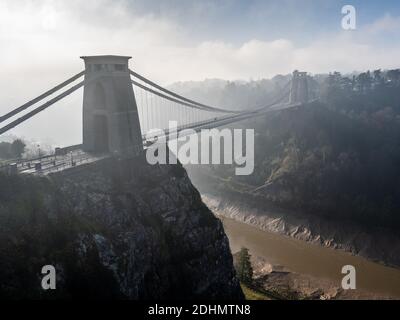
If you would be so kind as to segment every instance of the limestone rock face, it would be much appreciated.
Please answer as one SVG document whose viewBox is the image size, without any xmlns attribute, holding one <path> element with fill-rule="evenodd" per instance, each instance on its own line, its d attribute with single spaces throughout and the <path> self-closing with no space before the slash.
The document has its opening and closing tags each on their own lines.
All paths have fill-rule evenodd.
<svg viewBox="0 0 400 320">
<path fill-rule="evenodd" d="M 47 178 L 30 178 L 22 184 L 26 187 L 33 181 L 40 186 L 35 191 L 39 199 L 39 217 L 36 210 L 35 224 L 40 230 L 29 232 L 30 242 L 39 241 L 46 234 L 46 242 L 27 253 L 27 259 L 32 261 L 31 271 L 33 279 L 30 284 L 28 297 L 97 298 L 160 299 L 192 299 L 196 298 L 219 299 L 242 299 L 243 295 L 235 275 L 229 244 L 221 223 L 203 203 L 199 194 L 190 181 L 181 165 L 150 166 L 144 160 L 111 158 L 51 175 Z M 57 293 L 40 292 L 40 269 L 43 264 L 53 264 L 57 271 Z M 14 286 L 12 297 L 20 297 L 18 287 Z M 42 230 L 48 225 L 53 227 L 52 231 Z M 15 249 L 10 242 L 9 252 Z M 29 199 L 20 199 L 29 203 Z M 0 281 L 2 273 L 0 264 Z M 4 293 L 0 287 L 0 295 Z"/>
</svg>

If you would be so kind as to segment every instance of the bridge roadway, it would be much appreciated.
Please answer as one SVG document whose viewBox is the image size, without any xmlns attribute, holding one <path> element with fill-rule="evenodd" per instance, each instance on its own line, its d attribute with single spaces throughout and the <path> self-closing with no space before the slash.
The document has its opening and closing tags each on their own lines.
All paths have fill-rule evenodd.
<svg viewBox="0 0 400 320">
<path fill-rule="evenodd" d="M 79 149 L 76 149 L 63 155 L 50 155 L 39 158 L 31 159 L 22 159 L 12 163 L 0 167 L 1 172 L 2 171 L 24 174 L 30 174 L 45 175 L 61 171 L 70 168 L 76 167 L 85 164 L 92 163 L 110 156 L 107 154 L 91 154 Z"/>
<path fill-rule="evenodd" d="M 105 154 L 95 154 L 86 152 L 78 148 L 76 148 L 64 155 L 50 155 L 34 159 L 23 159 L 13 163 L 9 163 L 0 167 L 0 171 L 9 171 L 12 169 L 21 174 L 29 174 L 46 175 L 86 164 L 92 163 L 113 155 L 109 153 Z M 178 127 L 171 131 L 168 130 L 156 132 L 149 136 L 143 135 L 143 145 L 145 149 L 155 142 L 160 139 L 175 139 L 178 133 L 182 134 L 184 130 L 190 129 L 198 132 L 203 129 L 211 129 L 239 121 L 256 117 L 274 111 L 300 107 L 303 104 L 299 103 L 293 104 L 281 103 L 268 108 L 255 109 L 255 110 L 238 114 L 225 116 Z"/>
<path fill-rule="evenodd" d="M 304 105 L 301 103 L 290 104 L 286 103 L 282 103 L 266 108 L 255 109 L 255 110 L 234 115 L 230 115 L 199 122 L 188 125 L 178 127 L 177 129 L 170 132 L 167 129 L 164 136 L 159 136 L 159 138 L 163 138 L 170 139 L 176 137 L 177 133 L 181 133 L 182 137 L 182 131 L 189 129 L 193 130 L 198 132 L 204 129 L 210 129 L 219 127 L 225 125 L 240 121 L 258 117 L 270 112 L 288 109 L 294 109 Z M 317 100 L 317 98 L 308 102 L 311 103 Z M 157 133 L 154 133 L 154 136 L 157 136 Z"/>
</svg>

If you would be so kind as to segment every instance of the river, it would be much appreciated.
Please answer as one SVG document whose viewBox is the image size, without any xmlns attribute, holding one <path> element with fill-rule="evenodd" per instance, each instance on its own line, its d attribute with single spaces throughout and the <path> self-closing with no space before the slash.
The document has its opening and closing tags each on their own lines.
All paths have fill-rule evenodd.
<svg viewBox="0 0 400 320">
<path fill-rule="evenodd" d="M 365 290 L 369 292 L 400 298 L 400 269 L 391 268 L 365 259 L 359 256 L 355 256 L 343 251 L 320 246 L 286 236 L 264 231 L 252 226 L 224 217 L 223 216 L 222 221 L 229 240 L 232 252 L 236 252 L 242 247 L 247 247 L 253 255 L 260 256 L 272 264 L 284 266 L 291 271 L 333 281 L 339 286 L 344 275 L 340 273 L 343 265 L 351 265 L 355 267 L 356 271 L 356 280 L 357 288 Z"/>
</svg>

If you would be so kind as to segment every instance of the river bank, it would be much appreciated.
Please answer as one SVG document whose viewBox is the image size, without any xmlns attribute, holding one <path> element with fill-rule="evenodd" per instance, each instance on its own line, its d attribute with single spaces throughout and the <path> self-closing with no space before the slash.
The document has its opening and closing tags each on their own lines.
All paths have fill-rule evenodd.
<svg viewBox="0 0 400 320">
<path fill-rule="evenodd" d="M 203 192 L 202 197 L 203 201 L 215 214 L 236 220 L 256 227 L 263 230 L 287 236 L 321 246 L 346 251 L 354 255 L 358 255 L 378 263 L 397 268 L 400 268 L 400 236 L 379 229 L 371 230 L 366 230 L 349 222 L 345 221 L 341 223 L 320 218 L 313 215 L 308 215 L 304 213 L 295 213 L 275 207 L 265 202 L 258 202 L 257 198 L 248 199 L 245 195 L 240 193 L 212 194 Z"/>
<path fill-rule="evenodd" d="M 322 297 L 341 299 L 400 298 L 400 235 L 377 228 L 367 230 L 348 221 L 332 221 L 302 212 L 295 212 L 283 209 L 247 192 L 248 186 L 236 184 L 232 185 L 232 181 L 226 181 L 216 177 L 200 175 L 193 171 L 189 171 L 191 179 L 202 195 L 203 202 L 223 221 L 225 230 L 230 241 L 231 250 L 234 254 L 243 246 L 249 248 L 253 256 L 255 269 L 263 271 L 259 275 L 268 291 L 278 284 L 292 288 L 295 296 L 313 298 L 320 293 Z M 342 267 L 348 264 L 355 266 L 357 273 L 357 291 L 341 291 Z M 264 270 L 269 270 L 273 274 L 263 275 Z"/>
<path fill-rule="evenodd" d="M 319 246 L 286 236 L 263 230 L 253 226 L 219 215 L 229 240 L 232 253 L 238 252 L 241 247 L 248 247 L 252 256 L 252 263 L 256 283 L 268 292 L 274 292 L 279 296 L 288 299 L 400 299 L 400 270 L 369 261 L 359 256 L 355 256 L 343 251 Z M 348 264 L 353 265 L 356 269 L 357 290 L 342 290 L 341 285 L 342 275 L 341 267 Z"/>
</svg>

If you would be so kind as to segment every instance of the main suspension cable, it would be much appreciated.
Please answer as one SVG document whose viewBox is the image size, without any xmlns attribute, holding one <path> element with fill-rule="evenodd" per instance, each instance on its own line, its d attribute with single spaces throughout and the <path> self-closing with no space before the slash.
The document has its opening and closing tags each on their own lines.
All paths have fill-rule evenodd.
<svg viewBox="0 0 400 320">
<path fill-rule="evenodd" d="M 82 71 L 62 83 L 47 91 L 41 95 L 33 99 L 19 107 L 15 109 L 0 117 L 0 123 L 21 112 L 52 94 L 58 91 L 81 77 L 85 74 L 85 71 Z"/>
<path fill-rule="evenodd" d="M 148 87 L 134 80 L 131 80 L 132 84 L 133 84 L 142 89 L 149 92 L 154 94 L 171 101 L 185 106 L 187 107 L 194 108 L 201 110 L 215 112 L 232 113 L 232 111 L 228 111 L 224 110 L 225 111 L 220 110 L 216 110 L 212 108 L 208 107 L 201 107 L 176 99 L 159 92 Z M 238 112 L 233 112 L 236 113 Z"/>
<path fill-rule="evenodd" d="M 69 89 L 65 91 L 61 94 L 53 98 L 45 103 L 19 118 L 13 121 L 7 125 L 1 128 L 0 129 L 0 135 L 6 132 L 25 121 L 42 111 L 46 109 L 52 105 L 56 102 L 62 99 L 75 91 L 84 85 L 85 81 L 82 81 Z"/>
<path fill-rule="evenodd" d="M 196 106 L 206 109 L 210 110 L 211 111 L 229 113 L 240 113 L 243 111 L 236 111 L 219 108 L 210 106 L 203 104 L 197 102 L 184 97 L 164 88 L 148 79 L 135 72 L 131 70 L 130 69 L 130 74 L 149 85 L 167 94 L 185 102 L 191 105 L 191 107 Z"/>
</svg>

